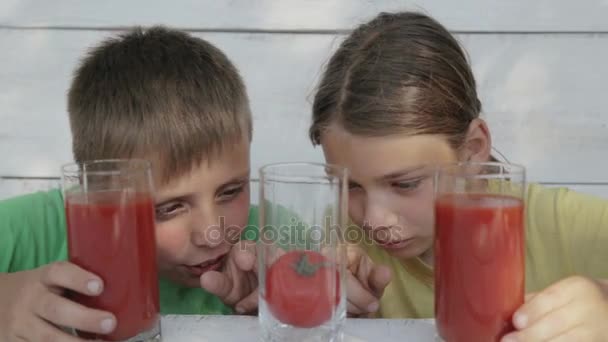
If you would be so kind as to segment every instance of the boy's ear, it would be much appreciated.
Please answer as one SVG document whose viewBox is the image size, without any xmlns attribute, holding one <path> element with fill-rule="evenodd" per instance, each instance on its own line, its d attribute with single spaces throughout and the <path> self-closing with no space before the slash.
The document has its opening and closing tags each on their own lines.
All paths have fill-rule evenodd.
<svg viewBox="0 0 608 342">
<path fill-rule="evenodd" d="M 491 150 L 491 136 L 486 122 L 483 119 L 477 118 L 472 120 L 468 128 L 464 143 L 460 150 L 459 157 L 461 161 L 482 162 L 486 162 L 490 160 Z"/>
</svg>

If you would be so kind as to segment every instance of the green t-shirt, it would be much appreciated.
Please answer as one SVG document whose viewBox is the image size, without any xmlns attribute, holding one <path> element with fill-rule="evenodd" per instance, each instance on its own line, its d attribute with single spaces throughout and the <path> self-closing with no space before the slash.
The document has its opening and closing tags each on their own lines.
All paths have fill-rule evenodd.
<svg viewBox="0 0 608 342">
<path fill-rule="evenodd" d="M 47 192 L 39 192 L 0 201 L 0 273 L 15 272 L 33 269 L 57 261 L 67 260 L 66 222 L 62 195 L 59 190 L 52 190 Z M 200 288 L 192 288 L 184 287 L 163 278 L 159 279 L 161 314 L 232 314 L 232 309 L 222 303 L 220 299 Z M 251 206 L 248 224 L 243 237 L 257 236 L 258 208 Z"/>
</svg>

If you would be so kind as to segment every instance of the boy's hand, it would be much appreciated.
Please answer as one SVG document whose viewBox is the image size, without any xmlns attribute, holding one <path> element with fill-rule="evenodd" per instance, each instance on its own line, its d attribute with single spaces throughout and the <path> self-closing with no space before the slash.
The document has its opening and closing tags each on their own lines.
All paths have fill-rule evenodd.
<svg viewBox="0 0 608 342">
<path fill-rule="evenodd" d="M 258 303 L 258 287 L 256 257 L 255 249 L 257 244 L 253 241 L 244 240 L 238 242 L 232 248 L 222 272 L 210 271 L 203 274 L 200 279 L 201 287 L 220 298 L 226 304 L 230 306 L 234 306 L 237 313 L 241 314 L 253 312 L 257 309 Z"/>
<path fill-rule="evenodd" d="M 518 331 L 503 337 L 502 342 L 551 341 L 555 342 L 568 341 L 608 341 L 608 281 L 598 281 L 578 276 L 574 276 L 563 280 L 536 294 L 528 295 L 526 303 L 516 311 L 513 317 L 513 322 Z"/>
<path fill-rule="evenodd" d="M 62 332 L 57 326 L 71 327 L 81 331 L 102 334 L 107 334 L 113 331 L 116 325 L 116 318 L 110 313 L 87 308 L 61 296 L 65 289 L 91 296 L 99 295 L 103 290 L 103 284 L 100 278 L 69 262 L 57 262 L 34 270 L 4 274 L 0 274 L 0 341 L 39 341 L 78 342 L 82 340 Z"/>
<path fill-rule="evenodd" d="M 361 248 L 355 246 L 349 245 L 347 249 L 348 263 L 347 284 L 347 294 L 348 304 L 347 311 L 350 316 L 361 316 L 376 312 L 379 308 L 379 301 L 386 287 L 392 279 L 391 271 L 387 266 L 374 264 L 373 262 Z"/>
</svg>

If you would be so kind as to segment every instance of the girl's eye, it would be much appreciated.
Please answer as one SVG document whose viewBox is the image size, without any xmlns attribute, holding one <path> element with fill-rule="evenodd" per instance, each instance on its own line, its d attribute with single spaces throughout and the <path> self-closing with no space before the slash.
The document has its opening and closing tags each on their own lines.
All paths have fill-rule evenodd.
<svg viewBox="0 0 608 342">
<path fill-rule="evenodd" d="M 180 203 L 168 203 L 170 204 L 163 205 L 155 208 L 155 215 L 157 220 L 161 221 L 165 221 L 170 219 L 186 211 L 186 207 Z"/>
<path fill-rule="evenodd" d="M 397 182 L 396 182 L 391 185 L 396 188 L 400 191 L 410 191 L 415 190 L 419 186 L 422 181 L 422 179 L 414 179 L 416 180 L 412 180 Z"/>
<path fill-rule="evenodd" d="M 361 186 L 355 183 L 350 182 L 349 181 L 348 186 L 349 191 L 359 189 L 361 188 Z"/>
</svg>

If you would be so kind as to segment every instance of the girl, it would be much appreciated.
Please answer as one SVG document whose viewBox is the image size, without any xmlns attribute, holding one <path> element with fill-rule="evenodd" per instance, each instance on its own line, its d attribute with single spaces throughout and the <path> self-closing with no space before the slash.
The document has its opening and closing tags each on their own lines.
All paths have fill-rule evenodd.
<svg viewBox="0 0 608 342">
<path fill-rule="evenodd" d="M 389 266 L 390 272 L 369 266 L 353 272 L 363 285 L 356 290 L 349 284 L 350 312 L 361 313 L 377 308 L 372 299 L 381 297 L 378 314 L 382 317 L 433 317 L 433 199 L 432 178 L 423 166 L 463 161 L 491 161 L 491 134 L 486 124 L 480 117 L 481 107 L 473 74 L 463 51 L 455 39 L 441 24 L 422 14 L 405 12 L 393 14 L 384 13 L 356 29 L 341 45 L 329 61 L 314 99 L 312 124 L 310 134 L 313 144 L 322 146 L 327 162 L 346 166 L 350 171 L 350 218 L 362 229 L 374 232 L 375 244 L 365 248 L 374 263 Z M 608 204 L 602 200 L 563 189 L 547 189 L 530 184 L 527 196 L 526 289 L 533 293 L 512 318 L 517 331 L 504 337 L 504 341 L 543 341 L 608 340 L 608 285 L 600 278 L 608 278 L 608 269 L 604 265 L 608 252 Z M 385 284 L 386 277 L 393 279 L 384 290 L 370 284 Z"/>
</svg>

